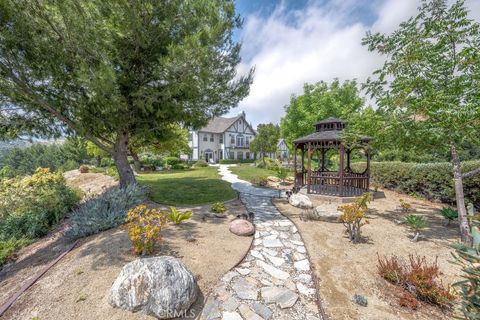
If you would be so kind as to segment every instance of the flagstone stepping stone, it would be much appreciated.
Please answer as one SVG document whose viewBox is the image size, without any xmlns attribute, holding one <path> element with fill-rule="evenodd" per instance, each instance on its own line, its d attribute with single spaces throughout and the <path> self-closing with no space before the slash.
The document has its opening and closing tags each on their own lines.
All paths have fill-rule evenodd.
<svg viewBox="0 0 480 320">
<path fill-rule="evenodd" d="M 238 277 L 232 284 L 232 288 L 236 293 L 239 298 L 245 300 L 256 300 L 258 295 L 258 289 L 253 285 L 241 277 Z"/>
<path fill-rule="evenodd" d="M 288 279 L 290 275 L 286 272 L 281 270 L 262 261 L 257 261 L 257 265 L 264 269 L 265 272 L 278 279 L 284 280 Z"/>
<path fill-rule="evenodd" d="M 298 270 L 301 271 L 309 271 L 310 269 L 310 264 L 308 260 L 307 259 L 303 259 L 305 260 L 298 261 L 294 263 L 294 267 Z"/>
</svg>

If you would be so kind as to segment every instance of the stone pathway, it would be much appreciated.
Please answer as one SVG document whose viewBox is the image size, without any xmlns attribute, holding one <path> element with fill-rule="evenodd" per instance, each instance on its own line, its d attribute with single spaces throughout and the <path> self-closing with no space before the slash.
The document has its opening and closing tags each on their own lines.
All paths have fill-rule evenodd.
<svg viewBox="0 0 480 320">
<path fill-rule="evenodd" d="M 253 246 L 243 262 L 236 268 L 224 275 L 219 284 L 207 300 L 202 314 L 200 318 L 205 320 L 222 319 L 228 320 L 295 319 L 317 320 L 321 319 L 316 301 L 316 291 L 312 278 L 312 273 L 304 244 L 297 229 L 291 221 L 282 216 L 272 203 L 272 198 L 281 196 L 277 190 L 255 187 L 231 173 L 227 165 L 219 165 L 219 171 L 223 179 L 233 184 L 232 188 L 239 192 L 242 201 L 250 212 L 255 213 L 254 222 L 256 230 Z"/>
</svg>

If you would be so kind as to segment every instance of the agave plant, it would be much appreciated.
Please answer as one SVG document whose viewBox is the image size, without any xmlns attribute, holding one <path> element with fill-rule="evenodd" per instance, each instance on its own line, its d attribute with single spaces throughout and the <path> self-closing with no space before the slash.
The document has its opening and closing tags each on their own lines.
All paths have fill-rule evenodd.
<svg viewBox="0 0 480 320">
<path fill-rule="evenodd" d="M 405 217 L 405 224 L 414 232 L 414 236 L 412 239 L 413 243 L 417 241 L 420 234 L 420 231 L 426 227 L 426 222 L 424 218 L 420 216 L 411 214 Z"/>
<path fill-rule="evenodd" d="M 188 219 L 191 218 L 192 214 L 193 214 L 192 211 L 187 211 L 181 212 L 176 209 L 176 207 L 170 207 L 170 209 L 171 211 L 166 213 L 166 216 L 169 221 L 175 224 L 179 224 L 183 221 Z"/>
<path fill-rule="evenodd" d="M 445 218 L 447 222 L 446 225 L 448 226 L 450 222 L 458 218 L 458 211 L 450 207 L 446 207 L 446 208 L 441 209 L 440 214 Z"/>
</svg>

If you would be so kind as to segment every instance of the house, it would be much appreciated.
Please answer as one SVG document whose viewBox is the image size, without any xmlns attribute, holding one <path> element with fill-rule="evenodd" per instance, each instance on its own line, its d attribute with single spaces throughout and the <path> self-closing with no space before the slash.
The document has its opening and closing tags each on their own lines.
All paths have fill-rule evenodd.
<svg viewBox="0 0 480 320">
<path fill-rule="evenodd" d="M 266 153 L 265 156 L 270 158 L 282 160 L 288 160 L 289 158 L 289 153 L 288 146 L 285 140 L 283 139 L 279 139 L 277 143 L 277 148 L 275 152 L 276 153 Z"/>
<path fill-rule="evenodd" d="M 194 161 L 203 159 L 210 163 L 216 163 L 223 159 L 241 160 L 248 159 L 254 159 L 254 154 L 249 151 L 250 142 L 255 138 L 255 132 L 250 124 L 247 122 L 245 113 L 241 112 L 235 117 L 225 118 L 227 117 L 218 117 L 211 119 L 205 127 L 195 131 L 190 131 L 189 138 L 189 145 L 192 151 L 188 158 Z"/>
</svg>

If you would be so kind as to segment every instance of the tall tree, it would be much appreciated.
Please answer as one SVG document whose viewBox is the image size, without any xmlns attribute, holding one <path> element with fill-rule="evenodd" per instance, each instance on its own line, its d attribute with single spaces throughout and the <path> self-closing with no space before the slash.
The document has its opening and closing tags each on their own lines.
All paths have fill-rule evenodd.
<svg viewBox="0 0 480 320">
<path fill-rule="evenodd" d="M 6 0 L 0 2 L 0 119 L 14 128 L 22 126 L 22 130 L 43 128 L 51 134 L 73 131 L 87 139 L 112 156 L 119 171 L 121 187 L 136 181 L 127 159 L 130 138 L 154 139 L 172 124 L 194 127 L 202 126 L 212 117 L 225 113 L 247 95 L 252 78 L 252 70 L 245 76 L 236 76 L 236 67 L 240 61 L 240 45 L 233 40 L 233 30 L 241 26 L 241 18 L 236 14 L 233 0 L 198 0 L 194 1 L 172 0 L 163 1 L 149 0 L 97 0 L 79 1 Z"/>
<path fill-rule="evenodd" d="M 418 10 L 418 14 L 401 24 L 397 30 L 390 35 L 368 33 L 362 42 L 371 51 L 376 51 L 386 56 L 386 60 L 382 68 L 374 72 L 374 76 L 366 82 L 365 87 L 372 97 L 376 99 L 378 107 L 388 114 L 388 125 L 396 131 L 397 137 L 403 141 L 406 148 L 413 145 L 417 147 L 450 149 L 453 168 L 453 179 L 456 195 L 456 203 L 459 214 L 461 237 L 464 242 L 470 243 L 471 239 L 465 204 L 462 180 L 480 172 L 480 168 L 471 172 L 462 173 L 460 160 L 457 150 L 458 144 L 468 142 L 477 143 L 480 135 L 480 28 L 479 24 L 468 18 L 468 12 L 462 0 L 458 0 L 450 6 L 443 0 L 424 0 Z"/>
<path fill-rule="evenodd" d="M 255 153 L 262 153 L 262 159 L 264 166 L 265 164 L 265 153 L 272 153 L 276 152 L 277 148 L 278 141 L 280 137 L 280 130 L 279 126 L 271 123 L 266 124 L 259 124 L 257 128 L 257 133 L 254 139 L 250 144 L 250 150 Z"/>
<path fill-rule="evenodd" d="M 358 94 L 357 84 L 355 80 L 347 81 L 342 83 L 336 78 L 331 84 L 322 81 L 314 84 L 305 84 L 303 95 L 292 96 L 289 104 L 285 108 L 286 114 L 281 120 L 281 132 L 287 143 L 290 147 L 295 139 L 312 133 L 314 129 L 314 124 L 319 121 L 329 117 L 343 118 L 345 120 L 349 120 L 354 115 L 361 110 L 364 105 L 364 101 Z"/>
</svg>

